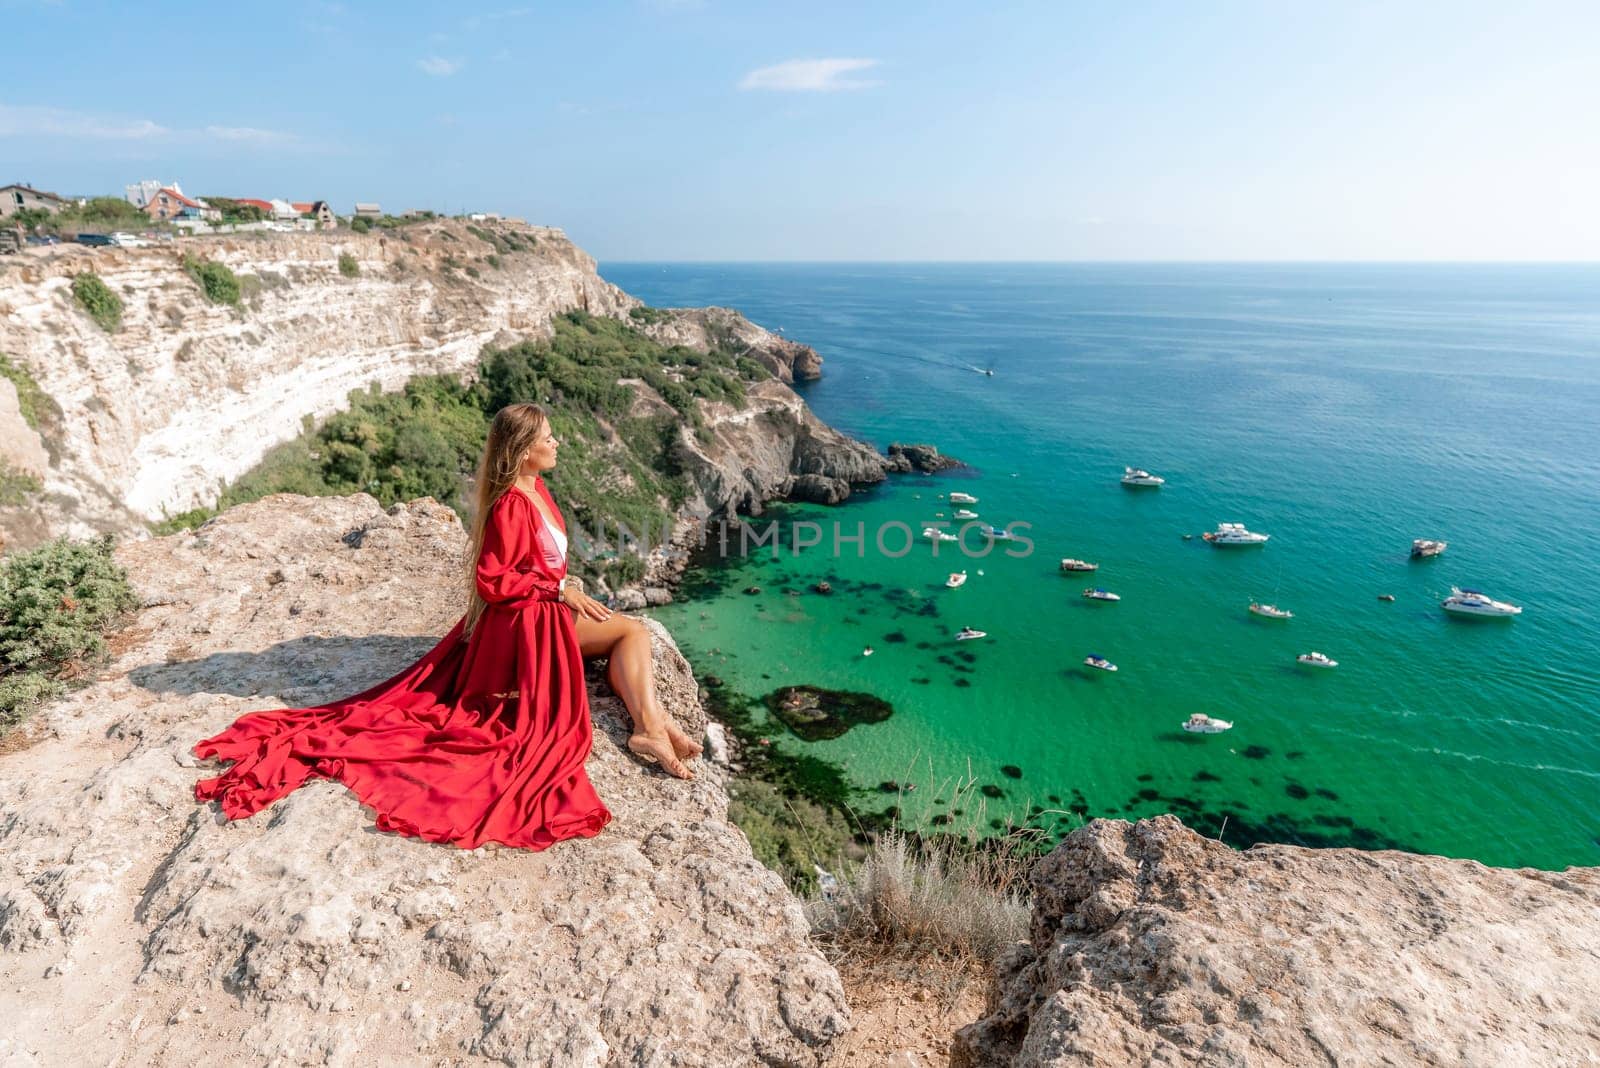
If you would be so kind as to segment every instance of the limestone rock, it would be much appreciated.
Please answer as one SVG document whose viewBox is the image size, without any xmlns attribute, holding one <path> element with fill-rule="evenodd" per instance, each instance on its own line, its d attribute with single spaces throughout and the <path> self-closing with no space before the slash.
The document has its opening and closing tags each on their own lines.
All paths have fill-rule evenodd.
<svg viewBox="0 0 1600 1068">
<path fill-rule="evenodd" d="M 452 511 L 427 498 L 384 510 L 368 495 L 317 499 L 278 495 L 232 509 L 194 531 L 119 547 L 144 605 L 98 681 L 37 713 L 41 742 L 0 759 L 0 1057 L 46 1064 L 95 1063 L 434 1064 L 818 1064 L 850 1021 L 839 977 L 811 945 L 802 909 L 726 818 L 725 768 L 708 758 L 696 762 L 697 781 L 686 784 L 643 766 L 626 754 L 627 715 L 596 671 L 590 686 L 596 731 L 589 772 L 615 818 L 599 838 L 562 843 L 542 853 L 490 848 L 467 852 L 374 831 L 372 817 L 341 785 L 315 781 L 249 820 L 229 824 L 191 797 L 199 769 L 188 748 L 248 710 L 315 703 L 356 692 L 415 660 L 457 620 L 465 600 L 459 577 L 466 536 Z M 694 678 L 666 631 L 649 621 L 661 699 L 694 737 L 706 729 Z"/>
<path fill-rule="evenodd" d="M 889 470 L 904 473 L 910 472 L 931 473 L 964 466 L 962 462 L 952 457 L 942 455 L 935 446 L 927 444 L 913 444 L 891 443 L 886 449 Z"/>
<path fill-rule="evenodd" d="M 793 500 L 828 505 L 834 505 L 845 499 L 849 495 L 850 489 L 849 484 L 842 479 L 816 474 L 805 474 L 796 478 L 790 488 L 789 497 Z"/>
<path fill-rule="evenodd" d="M 1488 868 L 1476 862 L 1400 853 L 1262 845 L 1240 852 L 1195 834 L 1170 815 L 1135 823 L 1097 819 L 1072 834 L 1033 870 L 1034 914 L 1030 940 L 1001 957 L 986 1017 L 958 1032 L 951 1064 L 1041 1066 L 1179 1064 L 1232 1065 L 1561 1065 L 1594 1063 L 1600 1030 L 1600 870 L 1573 868 L 1562 873 Z"/>
</svg>

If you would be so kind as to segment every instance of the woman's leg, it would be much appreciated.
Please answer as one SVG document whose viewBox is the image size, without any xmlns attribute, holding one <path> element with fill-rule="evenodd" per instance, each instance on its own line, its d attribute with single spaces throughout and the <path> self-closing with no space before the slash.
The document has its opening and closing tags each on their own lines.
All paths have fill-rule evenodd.
<svg viewBox="0 0 1600 1068">
<path fill-rule="evenodd" d="M 634 733 L 628 743 L 630 749 L 655 758 L 669 773 L 681 778 L 692 778 L 693 774 L 681 761 L 700 754 L 701 746 L 688 737 L 660 705 L 655 693 L 652 669 L 650 636 L 644 625 L 635 619 L 617 614 L 602 622 L 576 616 L 575 623 L 582 654 L 586 658 L 608 656 L 608 679 L 634 720 Z"/>
</svg>

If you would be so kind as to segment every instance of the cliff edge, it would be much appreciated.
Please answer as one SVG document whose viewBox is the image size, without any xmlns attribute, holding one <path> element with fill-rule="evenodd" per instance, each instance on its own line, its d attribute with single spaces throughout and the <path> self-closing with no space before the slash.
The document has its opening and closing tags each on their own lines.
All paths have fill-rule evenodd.
<svg viewBox="0 0 1600 1068">
<path fill-rule="evenodd" d="M 1071 835 L 1033 869 L 1034 914 L 1030 939 L 1000 959 L 986 1017 L 958 1032 L 951 1063 L 958 1066 L 1215 1065 L 1572 1065 L 1597 1063 L 1600 1037 L 1600 870 L 1573 868 L 1561 873 L 1490 868 L 1476 862 L 1394 852 L 1259 845 L 1240 852 L 1188 830 L 1172 815 L 1137 822 L 1094 820 Z"/>
<path fill-rule="evenodd" d="M 319 499 L 277 495 L 231 509 L 197 530 L 118 547 L 143 606 L 113 644 L 114 659 L 92 684 L 42 709 L 0 755 L 0 1059 L 12 1063 L 112 1063 L 149 1066 L 196 1058 L 215 1063 L 818 1064 L 850 1020 L 838 975 L 809 943 L 806 919 L 778 876 L 755 860 L 743 835 L 727 821 L 723 770 L 703 759 L 693 784 L 670 779 L 625 754 L 626 713 L 602 682 L 590 683 L 596 737 L 588 771 L 615 818 L 601 836 L 534 853 L 490 848 L 469 852 L 376 832 L 371 816 L 342 786 L 315 781 L 252 819 L 228 824 L 190 792 L 203 774 L 188 748 L 245 712 L 282 704 L 302 706 L 356 692 L 417 659 L 460 615 L 459 565 L 466 537 L 454 512 L 427 498 L 383 509 L 368 495 Z M 693 734 L 705 726 L 693 677 L 666 632 L 654 623 L 656 681 L 666 705 Z"/>
</svg>

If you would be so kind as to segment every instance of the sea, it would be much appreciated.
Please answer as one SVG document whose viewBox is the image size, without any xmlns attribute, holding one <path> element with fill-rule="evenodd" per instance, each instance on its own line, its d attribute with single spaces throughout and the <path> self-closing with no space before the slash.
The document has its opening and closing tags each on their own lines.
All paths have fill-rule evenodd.
<svg viewBox="0 0 1600 1068">
<path fill-rule="evenodd" d="M 899 475 L 834 507 L 781 506 L 788 541 L 699 566 L 696 598 L 656 610 L 697 669 L 754 699 L 799 684 L 874 694 L 893 714 L 808 743 L 772 720 L 771 744 L 827 759 L 844 770 L 866 810 L 893 803 L 914 826 L 1033 827 L 1058 838 L 1091 817 L 1141 818 L 1172 811 L 1201 833 L 1239 847 L 1262 841 L 1398 849 L 1546 869 L 1600 864 L 1600 265 L 742 264 L 606 263 L 603 276 L 655 307 L 725 305 L 823 355 L 823 377 L 796 389 L 822 420 L 879 448 L 896 441 L 930 443 L 968 466 L 938 475 Z M 915 533 L 953 517 L 952 490 L 974 495 L 980 520 L 1024 537 L 980 556 L 985 537 L 935 547 Z M 1440 609 L 1454 585 L 1524 606 L 1515 620 L 1458 619 Z M 1198 535 L 1231 521 L 1271 535 L 1260 548 L 1214 548 Z M 1234 724 L 1223 734 L 1189 734 L 1179 726 L 1197 711 Z M 1164 476 L 1158 490 L 1120 485 L 1127 464 Z M 1437 559 L 1410 559 L 1412 538 L 1447 540 Z M 1305 668 L 1295 657 L 1315 649 L 1338 661 L 1336 669 Z M 1253 600 L 1293 611 L 1283 622 L 1251 615 Z M 1099 563 L 1094 575 L 1062 573 L 1065 556 Z M 1114 675 L 1084 666 L 1091 652 L 1118 664 Z M 1082 598 L 1091 585 L 1119 593 L 1117 603 Z M 987 637 L 955 642 L 963 626 Z"/>
</svg>

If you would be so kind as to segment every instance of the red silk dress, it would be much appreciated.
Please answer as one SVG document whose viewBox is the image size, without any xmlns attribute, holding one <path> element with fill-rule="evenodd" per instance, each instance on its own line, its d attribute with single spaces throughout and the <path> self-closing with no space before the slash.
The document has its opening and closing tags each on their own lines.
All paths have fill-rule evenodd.
<svg viewBox="0 0 1600 1068">
<path fill-rule="evenodd" d="M 491 841 L 538 851 L 566 838 L 596 836 L 611 818 L 584 771 L 593 736 L 581 653 L 571 612 L 558 598 L 566 557 L 531 499 L 513 485 L 492 505 L 476 570 L 476 587 L 488 605 L 470 635 L 463 639 L 464 616 L 435 648 L 401 673 L 359 694 L 314 708 L 269 710 L 244 715 L 225 731 L 195 745 L 196 756 L 234 762 L 222 775 L 196 783 L 197 800 L 217 800 L 230 820 L 253 815 L 313 777 L 335 778 L 375 811 L 378 828 L 470 849 Z M 535 488 L 564 535 L 565 522 L 541 478 Z"/>
</svg>

